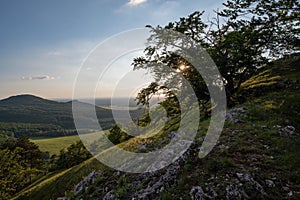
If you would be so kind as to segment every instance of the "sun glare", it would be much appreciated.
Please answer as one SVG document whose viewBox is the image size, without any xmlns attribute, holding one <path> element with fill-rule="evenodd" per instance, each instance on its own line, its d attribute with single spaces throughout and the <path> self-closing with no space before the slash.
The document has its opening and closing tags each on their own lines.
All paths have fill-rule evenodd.
<svg viewBox="0 0 300 200">
<path fill-rule="evenodd" d="M 190 67 L 185 65 L 181 65 L 176 69 L 176 73 L 177 71 L 178 73 L 183 71 L 189 68 Z"/>
<path fill-rule="evenodd" d="M 185 65 L 181 65 L 180 67 L 179 65 L 179 69 L 182 71 L 186 69 L 186 66 Z"/>
</svg>

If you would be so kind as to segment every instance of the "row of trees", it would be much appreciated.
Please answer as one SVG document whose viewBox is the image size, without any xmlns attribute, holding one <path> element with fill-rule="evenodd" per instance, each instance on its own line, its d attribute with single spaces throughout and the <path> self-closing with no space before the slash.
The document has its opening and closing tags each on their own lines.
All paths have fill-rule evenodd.
<svg viewBox="0 0 300 200">
<path fill-rule="evenodd" d="M 215 17 L 206 22 L 203 21 L 203 12 L 196 11 L 187 17 L 180 18 L 180 20 L 175 22 L 170 22 L 166 27 L 156 26 L 158 27 L 148 26 L 151 30 L 152 34 L 149 39 L 149 45 L 145 50 L 143 56 L 134 59 L 132 64 L 135 70 L 140 69 L 145 69 L 154 75 L 156 81 L 140 91 L 137 97 L 137 101 L 142 104 L 147 105 L 152 95 L 163 92 L 169 103 L 176 105 L 176 100 L 173 89 L 180 86 L 182 82 L 172 82 L 175 88 L 169 88 L 159 85 L 171 85 L 167 83 L 177 77 L 170 75 L 170 70 L 161 67 L 161 64 L 167 66 L 174 71 L 181 73 L 191 84 L 196 94 L 203 111 L 207 113 L 210 105 L 210 96 L 208 92 L 207 86 L 202 77 L 191 63 L 180 55 L 178 52 L 183 51 L 189 48 L 197 55 L 197 51 L 202 48 L 206 50 L 217 66 L 222 76 L 220 79 L 223 83 L 226 92 L 228 105 L 232 106 L 239 101 L 237 94 L 243 82 L 257 72 L 258 68 L 274 59 L 276 59 L 300 50 L 300 3 L 296 0 L 228 0 L 224 5 L 224 9 L 220 11 L 215 11 Z M 183 34 L 195 41 L 193 45 L 188 46 L 186 42 L 180 38 L 167 37 L 164 31 L 165 29 L 175 31 Z M 176 52 L 167 48 L 171 44 L 178 47 Z M 189 66 L 187 69 L 181 66 Z M 200 48 L 194 47 L 198 44 Z"/>
<path fill-rule="evenodd" d="M 7 122 L 0 122 L 0 133 L 7 136 L 14 137 L 19 137 L 23 135 L 25 135 L 29 137 L 54 137 L 72 135 L 76 135 L 77 133 L 76 129 L 66 129 L 54 124 L 37 124 L 27 123 Z"/>
</svg>

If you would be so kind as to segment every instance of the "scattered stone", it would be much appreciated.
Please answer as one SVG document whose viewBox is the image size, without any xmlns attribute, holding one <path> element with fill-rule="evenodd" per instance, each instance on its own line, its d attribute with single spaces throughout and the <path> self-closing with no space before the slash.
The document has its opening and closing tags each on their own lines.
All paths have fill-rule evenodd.
<svg viewBox="0 0 300 200">
<path fill-rule="evenodd" d="M 176 132 L 175 131 L 171 131 L 168 136 L 169 141 L 170 140 L 176 136 Z"/>
<path fill-rule="evenodd" d="M 280 129 L 279 130 L 278 132 L 280 136 L 286 137 L 293 136 L 297 133 L 294 131 L 296 131 L 295 127 L 288 125 L 290 126 L 286 126 Z"/>
<path fill-rule="evenodd" d="M 206 196 L 202 188 L 203 187 L 197 186 L 196 186 L 192 188 L 189 194 L 190 194 L 191 199 L 194 200 L 205 200 L 206 198 Z"/>
<path fill-rule="evenodd" d="M 229 146 L 223 144 L 218 147 L 222 150 L 223 150 L 227 149 L 228 151 L 229 147 Z"/>
<path fill-rule="evenodd" d="M 226 199 L 249 199 L 249 197 L 246 193 L 241 187 L 231 184 L 226 187 Z"/>
<path fill-rule="evenodd" d="M 241 180 L 244 180 L 244 174 L 242 173 L 236 173 L 237 177 Z"/>
<path fill-rule="evenodd" d="M 270 187 L 275 187 L 275 183 L 271 180 L 267 180 L 265 181 L 267 186 Z"/>
<path fill-rule="evenodd" d="M 287 192 L 289 191 L 289 188 L 285 186 L 283 186 L 282 189 Z"/>
<path fill-rule="evenodd" d="M 111 191 L 107 193 L 103 198 L 103 200 L 115 200 L 116 199 L 114 194 L 113 191 Z"/>
<path fill-rule="evenodd" d="M 246 174 L 240 173 L 236 173 L 236 174 L 240 181 L 244 182 L 248 182 L 255 187 L 256 190 L 262 195 L 266 195 L 266 194 L 263 187 L 262 188 L 261 184 L 256 181 L 251 175 L 252 174 L 244 173 Z"/>
<path fill-rule="evenodd" d="M 115 173 L 114 171 L 114 176 L 120 176 L 121 174 L 121 172 L 120 171 L 116 171 Z"/>
<path fill-rule="evenodd" d="M 142 144 L 137 147 L 138 152 L 139 151 L 142 151 L 147 149 L 147 145 L 148 145 L 146 142 Z"/>
<path fill-rule="evenodd" d="M 83 190 L 85 190 L 86 191 L 89 185 L 94 184 L 95 181 L 97 177 L 99 177 L 100 174 L 98 172 L 94 171 L 91 172 L 91 173 L 75 186 L 74 193 L 75 195 L 82 191 Z"/>
<path fill-rule="evenodd" d="M 273 128 L 280 129 L 282 127 L 279 125 L 274 125 Z"/>
<path fill-rule="evenodd" d="M 293 195 L 293 191 L 291 191 L 288 193 L 288 197 L 292 197 Z"/>
<path fill-rule="evenodd" d="M 268 126 L 264 125 L 260 127 L 262 128 L 260 129 L 268 129 Z"/>
<path fill-rule="evenodd" d="M 240 123 L 244 121 L 240 119 L 243 118 L 244 118 L 248 116 L 248 112 L 246 107 L 241 107 L 239 108 L 235 108 L 228 111 L 226 115 L 226 121 L 229 123 L 235 124 L 236 123 Z"/>
<path fill-rule="evenodd" d="M 213 188 L 206 187 L 204 191 L 201 186 L 194 186 L 190 191 L 190 198 L 193 200 L 198 200 L 213 199 L 217 199 L 218 195 Z"/>
<path fill-rule="evenodd" d="M 151 199 L 155 198 L 159 194 L 160 194 L 162 190 L 166 190 L 170 188 L 176 184 L 178 170 L 179 170 L 181 165 L 186 161 L 191 154 L 192 154 L 191 149 L 190 149 L 184 153 L 178 158 L 174 159 L 174 162 L 164 169 L 162 170 L 154 171 L 153 170 L 153 169 L 158 168 L 160 168 L 160 163 L 158 163 L 163 161 L 163 159 L 159 159 L 152 164 L 146 171 L 153 171 L 153 172 L 144 173 L 139 176 L 139 180 L 141 181 L 144 179 L 150 179 L 149 183 L 147 183 L 147 187 L 135 192 L 135 193 L 131 195 L 132 200 L 133 199 Z M 166 155 L 163 156 L 168 156 L 167 154 L 173 155 L 172 154 L 172 152 L 165 152 Z M 183 144 L 180 143 L 179 145 L 187 145 L 187 143 L 183 142 Z M 165 154 L 161 153 L 161 155 Z"/>
<path fill-rule="evenodd" d="M 218 195 L 214 189 L 212 188 L 206 188 L 207 193 L 205 194 L 211 199 L 217 199 Z"/>
</svg>

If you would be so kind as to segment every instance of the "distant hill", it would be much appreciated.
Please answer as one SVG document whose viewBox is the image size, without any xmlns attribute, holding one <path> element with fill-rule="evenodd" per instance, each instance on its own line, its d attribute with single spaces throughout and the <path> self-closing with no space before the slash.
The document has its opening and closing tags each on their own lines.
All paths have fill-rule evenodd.
<svg viewBox="0 0 300 200">
<path fill-rule="evenodd" d="M 38 97 L 30 95 L 20 95 L 16 96 L 13 96 L 6 99 L 0 101 L 0 121 L 3 122 L 25 123 L 38 124 L 50 124 L 57 125 L 63 128 L 74 128 L 73 119 L 72 121 L 71 103 L 60 103 L 53 101 L 48 100 Z"/>
<path fill-rule="evenodd" d="M 51 105 L 59 104 L 58 102 L 45 99 L 32 95 L 27 94 L 23 94 L 23 95 L 12 96 L 2 100 L 0 100 L 0 105 L 31 105 L 33 104 L 41 106 L 42 105 L 46 105 L 53 104 Z"/>
<path fill-rule="evenodd" d="M 33 137 L 34 136 L 50 136 L 71 135 L 76 134 L 72 111 L 72 101 L 66 102 L 59 102 L 45 99 L 35 96 L 34 95 L 22 95 L 14 96 L 1 100 L 0 101 L 0 134 L 5 135 L 10 135 L 19 136 L 23 134 Z M 114 123 L 112 116 L 112 110 L 95 106 L 95 110 L 100 124 L 103 129 L 109 129 Z M 89 107 L 94 105 L 77 101 L 76 102 L 82 107 Z"/>
</svg>

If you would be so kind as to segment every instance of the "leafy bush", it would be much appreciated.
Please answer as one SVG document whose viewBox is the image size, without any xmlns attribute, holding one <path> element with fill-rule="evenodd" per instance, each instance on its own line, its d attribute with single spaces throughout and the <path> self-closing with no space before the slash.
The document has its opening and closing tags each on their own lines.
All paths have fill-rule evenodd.
<svg viewBox="0 0 300 200">
<path fill-rule="evenodd" d="M 115 124 L 109 131 L 108 138 L 112 143 L 117 144 L 121 143 L 133 137 L 129 135 L 125 132 L 120 129 L 119 125 Z"/>
</svg>

